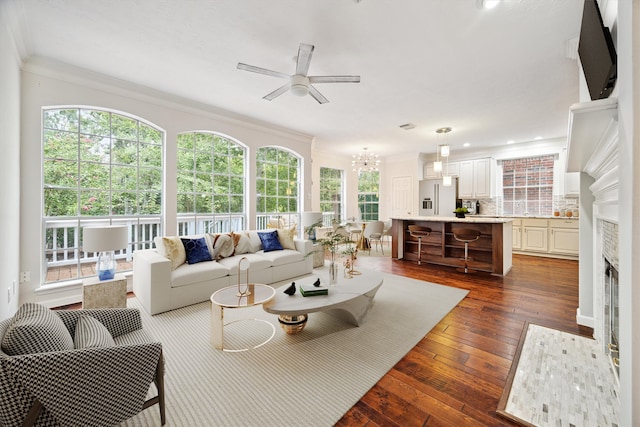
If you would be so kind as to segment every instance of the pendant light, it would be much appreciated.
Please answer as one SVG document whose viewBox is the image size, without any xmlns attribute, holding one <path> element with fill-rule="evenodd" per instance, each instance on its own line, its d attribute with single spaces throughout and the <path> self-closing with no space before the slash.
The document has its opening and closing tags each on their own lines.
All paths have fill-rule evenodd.
<svg viewBox="0 0 640 427">
<path fill-rule="evenodd" d="M 450 150 L 449 146 L 446 142 L 446 135 L 451 131 L 451 127 L 443 127 L 437 129 L 436 132 L 441 135 L 444 134 L 443 138 L 445 139 L 445 142 L 438 147 L 438 151 L 439 155 L 446 159 L 446 172 L 444 171 L 442 172 L 443 182 L 443 186 L 452 186 L 452 178 L 449 174 L 449 170 L 448 170 Z M 434 162 L 434 171 L 436 166 Z M 442 162 L 440 167 L 442 171 Z"/>
</svg>

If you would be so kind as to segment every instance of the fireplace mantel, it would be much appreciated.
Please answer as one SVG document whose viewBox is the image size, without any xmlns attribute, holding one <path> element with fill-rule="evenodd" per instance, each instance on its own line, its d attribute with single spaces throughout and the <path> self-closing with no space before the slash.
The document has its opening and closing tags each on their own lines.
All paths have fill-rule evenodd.
<svg viewBox="0 0 640 427">
<path fill-rule="evenodd" d="M 618 222 L 619 187 L 618 130 L 618 103 L 616 98 L 607 98 L 600 100 L 576 104 L 570 108 L 568 137 L 567 172 L 583 172 L 594 178 L 594 182 L 589 188 L 594 198 L 594 216 Z"/>
</svg>

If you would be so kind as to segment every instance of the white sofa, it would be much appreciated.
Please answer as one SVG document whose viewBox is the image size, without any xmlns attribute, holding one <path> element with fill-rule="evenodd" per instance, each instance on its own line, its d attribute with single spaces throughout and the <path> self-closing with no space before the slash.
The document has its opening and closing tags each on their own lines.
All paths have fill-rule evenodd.
<svg viewBox="0 0 640 427">
<path fill-rule="evenodd" d="M 313 267 L 312 242 L 308 240 L 291 239 L 295 249 L 276 250 L 264 252 L 257 231 L 242 232 L 251 238 L 253 244 L 249 252 L 237 254 L 212 261 L 200 262 L 192 264 L 184 263 L 172 269 L 172 260 L 162 253 L 162 239 L 155 238 L 156 248 L 152 249 L 135 251 L 133 255 L 133 291 L 145 309 L 152 315 L 208 300 L 214 292 L 224 287 L 238 284 L 238 262 L 244 256 L 250 261 L 249 282 L 269 284 L 312 273 Z M 246 277 L 241 277 L 243 284 Z"/>
</svg>

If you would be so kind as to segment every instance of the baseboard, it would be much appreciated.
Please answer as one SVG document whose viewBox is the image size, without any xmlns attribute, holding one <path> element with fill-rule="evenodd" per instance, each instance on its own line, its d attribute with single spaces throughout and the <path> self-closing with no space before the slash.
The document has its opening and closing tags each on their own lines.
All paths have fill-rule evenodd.
<svg viewBox="0 0 640 427">
<path fill-rule="evenodd" d="M 576 317 L 577 324 L 588 327 L 593 328 L 595 327 L 595 320 L 593 316 L 585 316 L 580 313 L 580 308 L 577 308 L 577 312 Z"/>
</svg>

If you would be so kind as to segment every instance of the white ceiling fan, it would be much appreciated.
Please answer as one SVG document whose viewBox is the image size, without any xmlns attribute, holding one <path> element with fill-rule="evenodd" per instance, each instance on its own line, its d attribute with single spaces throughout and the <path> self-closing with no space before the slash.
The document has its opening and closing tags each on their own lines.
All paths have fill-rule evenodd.
<svg viewBox="0 0 640 427">
<path fill-rule="evenodd" d="M 242 63 L 238 63 L 237 68 L 243 70 L 289 80 L 286 84 L 263 97 L 265 99 L 270 101 L 281 95 L 290 89 L 294 95 L 303 96 L 309 94 L 321 104 L 329 102 L 312 84 L 315 83 L 360 83 L 360 76 L 307 76 L 308 71 L 314 48 L 312 45 L 301 43 L 299 49 L 296 61 L 296 72 L 292 76 L 284 73 Z"/>
</svg>

